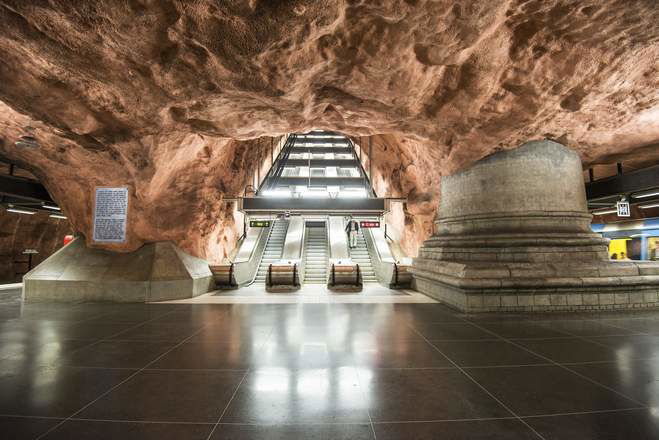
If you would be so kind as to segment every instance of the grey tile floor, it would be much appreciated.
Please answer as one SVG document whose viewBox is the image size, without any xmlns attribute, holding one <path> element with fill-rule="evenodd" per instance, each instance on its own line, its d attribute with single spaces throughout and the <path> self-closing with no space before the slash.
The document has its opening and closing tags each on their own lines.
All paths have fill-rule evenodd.
<svg viewBox="0 0 659 440">
<path fill-rule="evenodd" d="M 659 312 L 587 315 L 495 315 L 465 316 L 438 304 L 93 304 L 66 305 L 26 304 L 9 300 L 0 303 L 0 439 L 540 439 L 659 439 Z"/>
</svg>

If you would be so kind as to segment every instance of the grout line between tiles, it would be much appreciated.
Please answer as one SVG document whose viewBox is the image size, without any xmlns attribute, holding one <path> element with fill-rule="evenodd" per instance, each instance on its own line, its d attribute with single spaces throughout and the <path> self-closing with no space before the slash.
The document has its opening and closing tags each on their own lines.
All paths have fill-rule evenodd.
<svg viewBox="0 0 659 440">
<path fill-rule="evenodd" d="M 461 367 L 447 355 L 440 350 L 436 345 L 431 342 L 422 334 L 413 327 L 408 326 L 417 333 L 438 352 L 459 369 L 461 373 L 471 380 L 475 384 L 480 388 L 494 400 L 503 408 L 511 414 L 522 423 L 539 438 L 543 440 L 547 440 L 542 435 L 526 422 L 510 408 L 493 394 L 486 387 L 480 383 L 464 369 Z"/>
<path fill-rule="evenodd" d="M 200 332 L 201 332 L 204 327 L 202 326 L 192 334 L 160 355 L 150 362 L 130 375 L 126 378 L 110 388 L 88 403 L 79 409 L 71 415 L 36 438 L 36 440 L 39 440 L 58 428 L 67 421 L 74 417 L 117 388 L 130 380 L 138 374 L 146 369 L 148 366 L 153 364 L 172 351 Z"/>
<path fill-rule="evenodd" d="M 499 335 L 490 330 L 473 323 L 469 322 L 473 326 L 489 333 L 497 336 L 502 340 L 512 344 L 534 355 L 550 362 L 554 365 L 566 370 L 598 386 L 608 390 L 640 406 L 645 406 L 644 404 L 614 389 L 592 379 L 574 370 L 563 364 L 559 363 L 548 357 L 534 351 L 514 341 Z"/>
</svg>

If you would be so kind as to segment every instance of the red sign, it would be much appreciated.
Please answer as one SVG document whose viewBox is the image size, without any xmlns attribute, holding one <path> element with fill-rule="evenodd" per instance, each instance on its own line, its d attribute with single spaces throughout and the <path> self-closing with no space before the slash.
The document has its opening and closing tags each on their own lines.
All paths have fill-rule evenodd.
<svg viewBox="0 0 659 440">
<path fill-rule="evenodd" d="M 360 226 L 363 228 L 379 228 L 380 226 L 380 222 L 378 221 L 360 221 Z"/>
<path fill-rule="evenodd" d="M 72 240 L 73 242 L 74 236 L 72 235 L 65 235 L 63 242 L 64 247 L 65 246 L 71 242 Z"/>
</svg>

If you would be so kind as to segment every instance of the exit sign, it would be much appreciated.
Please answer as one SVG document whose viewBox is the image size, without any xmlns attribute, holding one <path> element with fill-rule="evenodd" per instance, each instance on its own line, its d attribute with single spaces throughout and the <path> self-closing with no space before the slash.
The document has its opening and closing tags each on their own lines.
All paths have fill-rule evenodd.
<svg viewBox="0 0 659 440">
<path fill-rule="evenodd" d="M 363 228 L 379 228 L 380 226 L 380 222 L 378 221 L 360 221 L 360 226 Z"/>
<path fill-rule="evenodd" d="M 270 227 L 271 223 L 271 221 L 269 220 L 250 220 L 250 227 L 261 228 L 266 227 Z"/>
<path fill-rule="evenodd" d="M 620 217 L 630 217 L 630 206 L 629 202 L 625 202 L 619 201 L 621 202 L 617 202 L 616 207 L 617 205 L 617 215 Z"/>
</svg>

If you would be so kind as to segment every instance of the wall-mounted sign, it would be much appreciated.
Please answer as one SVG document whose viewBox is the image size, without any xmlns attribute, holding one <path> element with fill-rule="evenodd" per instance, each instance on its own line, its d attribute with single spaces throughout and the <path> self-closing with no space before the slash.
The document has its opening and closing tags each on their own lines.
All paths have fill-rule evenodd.
<svg viewBox="0 0 659 440">
<path fill-rule="evenodd" d="M 126 233 L 128 206 L 128 187 L 122 187 L 112 188 L 110 187 L 97 187 L 95 192 L 93 241 L 100 242 L 126 242 Z"/>
<path fill-rule="evenodd" d="M 620 217 L 630 217 L 630 206 L 629 202 L 625 202 L 619 201 L 621 202 L 617 202 L 617 215 Z"/>
<path fill-rule="evenodd" d="M 271 223 L 271 221 L 269 220 L 250 220 L 250 227 L 262 228 L 265 227 L 270 227 Z"/>
<path fill-rule="evenodd" d="M 363 228 L 379 228 L 380 226 L 380 221 L 360 221 L 360 226 Z"/>
</svg>

